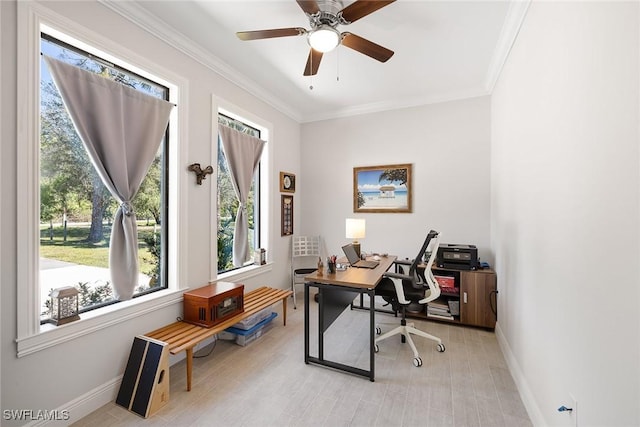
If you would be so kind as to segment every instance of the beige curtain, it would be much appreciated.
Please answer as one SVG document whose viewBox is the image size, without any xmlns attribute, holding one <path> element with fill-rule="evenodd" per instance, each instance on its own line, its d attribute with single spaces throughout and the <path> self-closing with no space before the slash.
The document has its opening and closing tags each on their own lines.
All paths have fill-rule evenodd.
<svg viewBox="0 0 640 427">
<path fill-rule="evenodd" d="M 254 174 L 258 166 L 265 142 L 260 139 L 233 129 L 223 125 L 219 125 L 218 129 L 227 163 L 231 174 L 234 190 L 239 203 L 235 224 L 233 244 L 233 265 L 240 268 L 249 258 L 248 244 L 248 229 L 246 209 L 247 200 Z"/>
<path fill-rule="evenodd" d="M 138 246 L 136 217 L 131 204 L 154 159 L 167 127 L 172 106 L 169 102 L 151 96 L 96 74 L 46 56 L 45 60 L 67 110 L 94 166 L 105 185 L 120 204 L 115 216 L 110 239 L 109 258 L 110 271 L 115 297 L 120 300 L 130 299 L 138 285 Z"/>
</svg>

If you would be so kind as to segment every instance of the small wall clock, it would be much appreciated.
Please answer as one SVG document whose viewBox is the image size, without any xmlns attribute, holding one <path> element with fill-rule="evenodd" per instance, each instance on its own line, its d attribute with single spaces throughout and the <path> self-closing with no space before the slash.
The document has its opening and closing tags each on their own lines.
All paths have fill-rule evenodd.
<svg viewBox="0 0 640 427">
<path fill-rule="evenodd" d="M 286 172 L 280 172 L 280 192 L 286 192 L 295 193 L 295 174 L 290 173 Z"/>
</svg>

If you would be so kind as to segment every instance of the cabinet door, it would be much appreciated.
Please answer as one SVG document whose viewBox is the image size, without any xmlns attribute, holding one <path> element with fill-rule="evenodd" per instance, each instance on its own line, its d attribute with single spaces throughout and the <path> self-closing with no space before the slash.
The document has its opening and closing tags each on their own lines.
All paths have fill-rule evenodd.
<svg viewBox="0 0 640 427">
<path fill-rule="evenodd" d="M 471 325 L 489 328 L 495 328 L 496 316 L 491 308 L 497 308 L 495 291 L 496 289 L 496 275 L 492 272 L 461 271 L 460 296 L 460 316 L 461 323 Z"/>
</svg>

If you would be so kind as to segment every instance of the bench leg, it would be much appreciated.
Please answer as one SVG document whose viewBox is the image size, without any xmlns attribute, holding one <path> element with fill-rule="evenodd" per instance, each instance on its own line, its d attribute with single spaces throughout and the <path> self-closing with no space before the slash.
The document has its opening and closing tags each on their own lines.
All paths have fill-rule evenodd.
<svg viewBox="0 0 640 427">
<path fill-rule="evenodd" d="M 282 301 L 283 313 L 283 325 L 286 326 L 287 307 L 287 298 L 289 297 L 285 297 Z"/>
<path fill-rule="evenodd" d="M 187 380 L 187 391 L 191 391 L 191 386 L 193 358 L 193 347 L 186 349 L 186 358 Z"/>
</svg>

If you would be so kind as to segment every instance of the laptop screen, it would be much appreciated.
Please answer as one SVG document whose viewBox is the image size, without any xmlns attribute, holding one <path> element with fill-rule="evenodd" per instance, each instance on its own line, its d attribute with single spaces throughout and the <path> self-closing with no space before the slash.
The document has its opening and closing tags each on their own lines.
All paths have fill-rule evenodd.
<svg viewBox="0 0 640 427">
<path fill-rule="evenodd" d="M 360 259 L 357 254 L 353 245 L 354 244 L 348 244 L 342 247 L 343 251 L 349 262 L 352 265 L 358 262 Z"/>
</svg>

